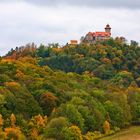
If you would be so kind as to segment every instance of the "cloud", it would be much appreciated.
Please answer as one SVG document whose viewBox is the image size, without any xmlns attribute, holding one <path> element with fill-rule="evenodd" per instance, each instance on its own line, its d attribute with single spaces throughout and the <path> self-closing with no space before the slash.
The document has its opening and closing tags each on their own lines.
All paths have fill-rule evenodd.
<svg viewBox="0 0 140 140">
<path fill-rule="evenodd" d="M 39 45 L 41 43 L 48 44 L 46 43 L 57 42 L 63 44 L 67 43 L 71 39 L 80 39 L 80 37 L 84 35 L 89 31 L 103 31 L 105 26 L 108 22 L 112 28 L 112 33 L 113 37 L 120 36 L 125 36 L 129 40 L 133 39 L 140 42 L 139 36 L 140 26 L 139 27 L 140 19 L 136 17 L 140 17 L 140 10 L 125 9 L 109 8 L 110 9 L 98 7 L 94 8 L 90 8 L 87 6 L 84 7 L 68 5 L 59 5 L 56 9 L 56 6 L 51 6 L 47 5 L 43 6 L 39 6 L 36 4 L 34 4 L 17 0 L 18 1 L 12 0 L 9 2 L 0 2 L 0 29 L 1 33 L 0 42 L 0 55 L 2 55 L 12 48 L 14 48 L 17 46 L 24 45 L 30 42 L 34 42 Z"/>
<path fill-rule="evenodd" d="M 54 1 L 50 0 L 22 0 L 25 1 L 35 4 L 40 5 L 46 5 L 44 6 L 53 5 L 51 6 L 58 5 L 70 5 L 81 6 L 96 7 L 109 7 L 113 8 L 115 7 L 120 8 L 118 7 L 123 8 L 128 8 L 132 9 L 130 8 L 136 9 L 134 8 L 139 9 L 140 9 L 140 1 L 138 0 L 52 0 Z"/>
</svg>

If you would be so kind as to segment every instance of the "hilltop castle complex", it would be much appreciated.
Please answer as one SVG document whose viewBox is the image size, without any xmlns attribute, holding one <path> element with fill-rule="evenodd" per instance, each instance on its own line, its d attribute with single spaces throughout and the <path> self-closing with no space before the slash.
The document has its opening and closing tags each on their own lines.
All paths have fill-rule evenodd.
<svg viewBox="0 0 140 140">
<path fill-rule="evenodd" d="M 98 41 L 103 41 L 109 39 L 111 36 L 111 28 L 109 24 L 107 24 L 105 28 L 105 32 L 98 32 L 100 31 L 94 32 L 89 32 L 85 35 L 87 36 L 81 37 L 81 38 L 80 42 L 83 43 L 88 43 L 93 44 Z M 70 44 L 74 45 L 78 44 L 78 41 L 76 40 L 72 40 L 71 39 Z"/>
<path fill-rule="evenodd" d="M 111 28 L 109 24 L 108 23 L 104 29 L 106 30 L 103 32 L 98 32 L 100 31 L 92 32 L 88 32 L 85 36 L 81 37 L 80 42 L 80 43 L 84 43 L 93 44 L 97 42 L 98 41 L 103 41 L 107 40 L 111 38 Z M 122 37 L 117 37 L 114 39 L 121 41 L 123 43 L 127 42 L 126 41 L 125 37 L 120 36 Z M 78 43 L 78 41 L 76 40 L 71 40 L 69 44 L 72 45 L 77 45 Z"/>
<path fill-rule="evenodd" d="M 100 31 L 94 32 L 88 32 L 85 37 L 83 37 L 81 38 L 81 42 L 86 43 L 91 43 L 91 44 L 96 42 L 97 41 L 103 41 L 109 39 L 111 36 L 111 28 L 109 24 L 107 24 L 105 28 L 105 32 L 98 32 Z"/>
</svg>

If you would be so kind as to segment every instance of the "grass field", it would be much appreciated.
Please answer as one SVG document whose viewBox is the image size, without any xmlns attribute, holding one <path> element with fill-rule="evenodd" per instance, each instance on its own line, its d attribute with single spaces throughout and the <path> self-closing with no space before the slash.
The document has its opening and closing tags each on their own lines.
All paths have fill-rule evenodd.
<svg viewBox="0 0 140 140">
<path fill-rule="evenodd" d="M 114 135 L 100 139 L 103 140 L 140 140 L 140 126 L 134 126 L 132 127 L 131 127 L 127 129 L 125 129 L 119 132 Z"/>
</svg>

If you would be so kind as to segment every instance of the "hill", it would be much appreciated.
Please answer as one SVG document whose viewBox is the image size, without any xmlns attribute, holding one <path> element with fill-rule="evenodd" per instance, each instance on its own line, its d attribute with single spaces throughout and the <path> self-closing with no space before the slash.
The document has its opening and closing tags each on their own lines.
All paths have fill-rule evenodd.
<svg viewBox="0 0 140 140">
<path fill-rule="evenodd" d="M 8 138 L 21 137 L 24 139 L 47 139 L 68 140 L 72 139 L 77 140 L 90 140 L 114 133 L 120 129 L 125 127 L 133 123 L 139 123 L 140 119 L 140 73 L 139 69 L 140 65 L 140 48 L 136 45 L 133 44 L 129 45 L 123 43 L 119 40 L 110 39 L 110 40 L 103 42 L 98 42 L 92 45 L 87 44 L 73 45 L 67 45 L 61 48 L 56 44 L 52 44 L 46 47 L 47 46 L 42 45 L 38 48 L 33 44 L 10 51 L 0 62 L 0 110 L 1 114 L 0 119 L 1 135 Z"/>
</svg>

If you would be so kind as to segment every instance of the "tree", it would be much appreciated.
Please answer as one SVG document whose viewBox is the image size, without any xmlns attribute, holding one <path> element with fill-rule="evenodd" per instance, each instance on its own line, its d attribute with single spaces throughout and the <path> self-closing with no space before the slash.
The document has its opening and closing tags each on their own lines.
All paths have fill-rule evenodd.
<svg viewBox="0 0 140 140">
<path fill-rule="evenodd" d="M 1 114 L 0 115 L 0 138 L 3 140 L 4 140 L 4 136 L 3 127 L 4 121 Z"/>
<path fill-rule="evenodd" d="M 14 114 L 11 114 L 10 118 L 11 122 L 11 127 L 8 127 L 4 129 L 4 138 L 6 139 L 10 139 L 11 140 L 12 139 L 17 140 L 21 139 L 19 140 L 25 140 L 25 137 L 22 133 L 19 127 L 16 127 L 15 122 L 16 124 L 16 118 Z"/>
<path fill-rule="evenodd" d="M 18 127 L 14 128 L 10 128 L 12 127 L 8 128 L 5 128 L 4 134 L 5 132 L 4 136 L 5 134 L 5 139 L 9 140 L 13 140 L 11 139 L 16 140 L 26 140 L 25 136 L 23 135 L 21 131 Z"/>
<path fill-rule="evenodd" d="M 138 42 L 137 42 L 133 40 L 131 40 L 131 46 L 138 46 Z"/>
<path fill-rule="evenodd" d="M 139 118 L 140 120 L 140 101 L 139 103 L 140 97 L 140 88 L 131 86 L 126 90 L 126 94 L 128 95 L 128 103 L 130 106 L 130 108 L 132 116 L 132 121 L 136 123 L 139 123 L 140 122 Z"/>
<path fill-rule="evenodd" d="M 37 102 L 33 97 L 26 87 L 24 86 L 23 86 L 17 82 L 6 82 L 5 85 L 7 89 L 9 89 L 10 92 L 13 96 L 14 97 L 9 99 L 9 96 L 7 96 L 7 99 L 10 101 L 6 104 L 10 104 L 12 102 L 14 103 L 11 105 L 14 105 L 13 110 L 14 111 L 18 112 L 16 113 L 21 113 L 26 114 L 26 118 L 27 116 L 28 118 L 33 116 L 37 114 L 42 114 L 42 111 Z M 11 100 L 15 99 L 15 103 Z"/>
<path fill-rule="evenodd" d="M 41 57 L 45 57 L 46 46 L 45 48 L 45 46 L 41 44 L 39 48 L 38 48 L 36 52 L 37 56 Z M 46 55 L 46 57 L 47 57 L 47 56 Z"/>
<path fill-rule="evenodd" d="M 65 104 L 67 105 L 61 105 L 59 108 L 56 113 L 57 113 L 57 116 L 63 116 L 67 118 L 68 118 L 68 120 L 71 124 L 76 125 L 82 130 L 83 130 L 84 126 L 84 120 L 80 112 L 76 109 L 74 105 L 70 104 Z"/>
<path fill-rule="evenodd" d="M 55 97 L 52 93 L 48 92 L 49 93 L 45 93 L 41 95 L 39 102 L 40 104 L 43 109 L 43 113 L 48 116 L 50 115 L 53 110 L 57 105 L 57 97 Z"/>
<path fill-rule="evenodd" d="M 12 113 L 10 117 L 11 123 L 11 127 L 15 128 L 13 127 L 15 127 L 16 119 L 15 115 L 13 114 Z"/>
<path fill-rule="evenodd" d="M 76 126 L 72 126 L 68 128 L 67 127 L 63 128 L 62 132 L 63 138 L 65 140 L 71 140 L 69 139 L 76 140 L 83 140 L 83 138 L 81 130 Z"/>
<path fill-rule="evenodd" d="M 38 115 L 37 115 L 33 117 L 32 118 L 29 123 L 28 125 L 29 125 L 30 130 L 30 134 L 31 138 L 37 138 L 35 137 L 39 136 L 39 134 L 43 133 L 43 131 L 45 128 L 47 124 L 48 119 L 47 116 L 42 117 L 40 114 Z"/>
<path fill-rule="evenodd" d="M 110 125 L 108 121 L 106 120 L 103 125 L 103 127 L 105 134 L 109 134 L 110 130 Z"/>
<path fill-rule="evenodd" d="M 4 120 L 3 119 L 1 113 L 0 115 L 0 128 L 2 128 Z"/>
<path fill-rule="evenodd" d="M 62 135 L 64 134 L 61 133 L 62 129 L 68 126 L 68 122 L 66 118 L 62 117 L 57 117 L 59 118 L 54 118 L 49 122 L 48 122 L 45 132 L 45 138 L 54 138 L 58 140 L 62 140 Z"/>
<path fill-rule="evenodd" d="M 131 72 L 126 71 L 122 71 L 120 72 L 114 76 L 111 80 L 112 83 L 120 86 L 121 87 L 128 87 L 131 83 L 132 82 L 134 81 L 134 78 Z"/>
<path fill-rule="evenodd" d="M 119 105 L 116 104 L 111 102 L 112 101 L 106 101 L 105 104 L 105 108 L 108 113 L 109 119 L 110 117 L 110 122 L 112 126 L 123 127 L 125 125 L 125 121 L 126 121 L 124 117 L 123 110 L 120 106 L 119 108 Z"/>
</svg>

